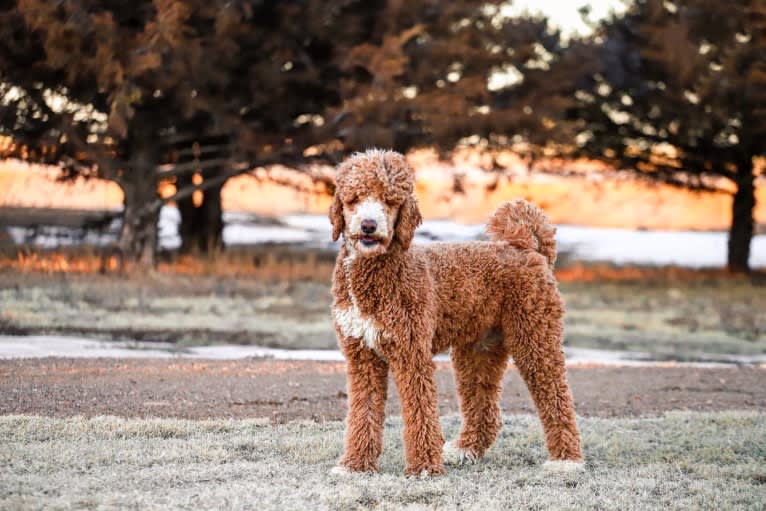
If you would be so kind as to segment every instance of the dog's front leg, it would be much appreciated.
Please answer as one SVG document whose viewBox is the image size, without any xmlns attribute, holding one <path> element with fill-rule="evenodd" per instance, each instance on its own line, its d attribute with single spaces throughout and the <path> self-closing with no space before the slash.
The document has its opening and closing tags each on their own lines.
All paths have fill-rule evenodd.
<svg viewBox="0 0 766 511">
<path fill-rule="evenodd" d="M 393 349 L 388 357 L 394 379 L 400 396 L 404 426 L 404 438 L 406 461 L 405 474 L 410 475 L 426 475 L 443 474 L 442 448 L 444 443 L 438 416 L 437 391 L 434 375 L 435 368 L 430 351 L 425 349 L 425 343 L 403 343 Z"/>
<path fill-rule="evenodd" d="M 347 361 L 348 383 L 348 408 L 345 452 L 340 462 L 341 470 L 360 472 L 377 472 L 377 460 L 381 453 L 383 441 L 383 426 L 385 414 L 385 405 L 387 394 L 387 384 L 388 364 L 371 350 L 361 345 L 360 339 L 347 339 L 342 345 Z"/>
</svg>

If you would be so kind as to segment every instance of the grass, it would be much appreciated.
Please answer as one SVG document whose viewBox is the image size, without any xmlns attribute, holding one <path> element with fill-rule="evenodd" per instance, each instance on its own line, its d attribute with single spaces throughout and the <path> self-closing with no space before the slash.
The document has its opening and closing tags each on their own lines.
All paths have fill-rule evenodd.
<svg viewBox="0 0 766 511">
<path fill-rule="evenodd" d="M 328 284 L 304 281 L 291 284 L 262 281 L 252 278 L 228 278 L 222 277 L 160 274 L 131 279 L 99 274 L 53 276 L 42 274 L 0 273 L 0 332 L 86 335 L 109 340 L 113 339 L 175 342 L 180 347 L 221 343 L 261 345 L 288 348 L 297 348 L 317 345 L 328 348 L 336 347 L 335 335 L 330 324 L 330 297 Z"/>
<path fill-rule="evenodd" d="M 113 275 L 0 271 L 0 332 L 69 334 L 103 338 L 168 341 L 183 346 L 227 343 L 254 344 L 284 348 L 335 349 L 336 341 L 330 318 L 331 298 L 328 281 L 289 279 L 268 280 L 252 274 L 159 273 L 126 279 Z M 763 287 L 746 279 L 705 272 L 657 270 L 653 273 L 627 268 L 591 281 L 586 279 L 599 271 L 591 268 L 589 274 L 580 268 L 577 273 L 583 280 L 563 280 L 560 286 L 567 305 L 566 344 L 570 346 L 648 352 L 661 359 L 710 360 L 721 354 L 752 355 L 766 354 L 766 294 Z"/>
<path fill-rule="evenodd" d="M 162 251 L 158 256 L 156 274 L 202 275 L 235 278 L 244 277 L 269 282 L 278 282 L 302 280 L 330 282 L 335 260 L 335 252 L 325 249 L 307 249 L 299 245 L 283 245 L 261 244 L 229 247 L 213 257 L 182 255 L 172 251 Z M 114 248 L 87 246 L 64 247 L 56 249 L 31 248 L 0 244 L 0 270 L 54 275 L 69 274 L 119 274 L 119 264 Z M 125 275 L 134 278 L 140 278 L 143 274 L 134 271 Z"/>
<path fill-rule="evenodd" d="M 694 282 L 600 282 L 592 283 L 568 282 L 561 285 L 567 306 L 566 333 L 568 345 L 593 348 L 649 352 L 659 357 L 671 355 L 692 359 L 703 354 L 727 354 L 750 355 L 766 353 L 766 295 L 764 288 L 743 280 L 721 278 Z"/>
<path fill-rule="evenodd" d="M 736 412 L 702 413 L 676 412 L 657 418 L 625 419 L 580 419 L 588 468 L 584 474 L 565 476 L 546 475 L 540 465 L 546 459 L 539 424 L 534 416 L 507 416 L 501 437 L 478 465 L 450 469 L 447 476 L 423 480 L 404 477 L 400 419 L 388 420 L 380 475 L 331 476 L 328 472 L 342 451 L 343 424 L 298 422 L 272 426 L 267 419 L 191 421 L 171 419 L 124 419 L 112 417 L 56 419 L 32 416 L 0 416 L 0 509 L 132 508 L 137 509 L 397 509 L 405 507 L 420 509 L 675 509 L 682 508 L 763 509 L 766 498 L 766 414 Z M 443 418 L 445 434 L 449 439 L 458 433 L 459 418 Z"/>
</svg>

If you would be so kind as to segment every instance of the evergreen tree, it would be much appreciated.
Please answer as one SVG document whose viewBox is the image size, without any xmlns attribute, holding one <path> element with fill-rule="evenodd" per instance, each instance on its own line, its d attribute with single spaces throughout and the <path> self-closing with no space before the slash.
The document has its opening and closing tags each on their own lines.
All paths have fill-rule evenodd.
<svg viewBox="0 0 766 511">
<path fill-rule="evenodd" d="M 190 165 L 178 163 L 163 170 L 168 142 L 182 137 L 226 137 L 234 151 L 203 187 L 220 187 L 228 177 L 258 165 L 279 162 L 295 167 L 314 160 L 335 163 L 350 152 L 377 145 L 405 151 L 417 146 L 436 147 L 446 153 L 467 136 L 493 145 L 526 147 L 531 153 L 552 142 L 571 140 L 576 125 L 563 117 L 574 106 L 573 93 L 594 65 L 587 45 L 574 41 L 567 43 L 541 19 L 514 19 L 503 15 L 502 2 L 432 0 L 424 2 L 349 0 L 228 1 L 164 0 L 129 2 L 98 0 L 53 3 L 39 0 L 0 3 L 0 83 L 4 93 L 0 129 L 28 147 L 27 157 L 61 164 L 74 173 L 85 176 L 95 167 L 97 176 L 117 181 L 125 192 L 125 220 L 120 247 L 130 259 L 146 266 L 153 263 L 157 234 L 157 179 L 175 179 L 188 184 L 173 197 L 182 207 L 195 187 L 188 186 Z"/>
<path fill-rule="evenodd" d="M 202 132 L 220 128 L 226 81 L 236 78 L 225 70 L 232 69 L 237 58 L 236 48 L 217 32 L 224 31 L 231 8 L 222 2 L 182 1 L 130 2 L 108 1 L 56 2 L 21 0 L 0 5 L 0 75 L 4 96 L 0 120 L 4 131 L 14 137 L 29 159 L 61 164 L 71 175 L 93 175 L 117 182 L 125 194 L 120 250 L 129 263 L 145 267 L 153 265 L 157 241 L 157 222 L 160 204 L 156 181 L 176 178 L 173 172 L 157 172 L 162 158 L 162 137 L 180 131 Z"/>
<path fill-rule="evenodd" d="M 611 19 L 604 25 L 600 50 L 603 67 L 587 88 L 577 91 L 578 107 L 570 113 L 582 126 L 577 138 L 579 155 L 604 160 L 618 168 L 636 172 L 645 177 L 695 189 L 717 188 L 716 179 L 725 178 L 735 185 L 727 265 L 732 272 L 747 271 L 754 224 L 756 161 L 766 153 L 766 0 L 741 0 L 730 2 L 711 0 L 637 0 L 623 17 Z"/>
</svg>

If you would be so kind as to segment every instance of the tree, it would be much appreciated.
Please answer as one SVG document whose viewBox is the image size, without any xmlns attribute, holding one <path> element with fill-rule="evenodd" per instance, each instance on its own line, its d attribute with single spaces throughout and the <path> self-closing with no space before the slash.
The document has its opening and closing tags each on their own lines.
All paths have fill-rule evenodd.
<svg viewBox="0 0 766 511">
<path fill-rule="evenodd" d="M 766 154 L 766 2 L 762 0 L 743 0 L 732 2 L 705 0 L 664 1 L 660 0 L 637 0 L 623 17 L 611 19 L 602 27 L 600 51 L 603 67 L 587 87 L 577 91 L 578 107 L 569 114 L 581 123 L 576 153 L 605 161 L 618 168 L 636 172 L 645 177 L 695 189 L 719 189 L 716 180 L 724 178 L 735 185 L 729 238 L 728 267 L 733 272 L 747 271 L 754 222 L 756 159 Z"/>
<path fill-rule="evenodd" d="M 202 132 L 215 126 L 221 113 L 219 92 L 233 76 L 225 71 L 237 56 L 228 39 L 218 32 L 226 22 L 227 6 L 216 2 L 159 0 L 155 2 L 128 3 L 115 1 L 53 2 L 22 0 L 16 4 L 6 3 L 0 12 L 3 36 L 0 48 L 0 75 L 5 94 L 1 125 L 11 136 L 33 148 L 56 147 L 44 157 L 59 163 L 72 174 L 96 175 L 117 182 L 124 192 L 125 202 L 120 248 L 129 261 L 143 267 L 153 266 L 157 237 L 157 215 L 162 202 L 157 195 L 157 179 L 175 179 L 175 172 L 158 172 L 162 136 L 184 130 Z"/>
<path fill-rule="evenodd" d="M 370 40 L 354 46 L 343 58 L 342 66 L 356 78 L 342 81 L 343 106 L 337 110 L 346 144 L 355 147 L 378 145 L 405 151 L 418 146 L 435 147 L 446 153 L 460 143 L 481 143 L 488 146 L 509 147 L 532 154 L 544 151 L 546 146 L 571 139 L 574 124 L 566 121 L 565 114 L 573 104 L 572 95 L 595 64 L 589 46 L 578 40 L 567 41 L 542 18 L 515 18 L 504 15 L 503 2 L 454 1 L 450 2 L 391 2 L 372 26 Z"/>
<path fill-rule="evenodd" d="M 169 159 L 163 147 L 175 137 L 199 139 L 213 135 L 228 136 L 234 152 L 200 187 L 215 188 L 235 173 L 275 161 L 297 167 L 313 161 L 337 162 L 348 152 L 378 145 L 405 151 L 418 146 L 434 146 L 446 153 L 463 140 L 480 140 L 490 145 L 524 147 L 532 154 L 551 142 L 571 139 L 573 124 L 562 117 L 573 105 L 572 94 L 593 65 L 586 44 L 565 41 L 541 19 L 516 19 L 504 16 L 501 2 L 431 0 L 426 2 L 348 0 L 236 1 L 162 0 L 127 3 L 109 0 L 52 3 L 39 0 L 0 4 L 0 81 L 5 92 L 0 129 L 33 147 L 38 157 L 65 165 L 72 173 L 116 180 L 126 193 L 121 247 L 132 260 L 151 266 L 157 238 L 157 180 L 168 179 L 183 185 L 174 198 L 184 210 L 196 186 L 189 186 L 189 171 L 212 172 L 170 157 L 170 167 L 159 167 Z"/>
</svg>

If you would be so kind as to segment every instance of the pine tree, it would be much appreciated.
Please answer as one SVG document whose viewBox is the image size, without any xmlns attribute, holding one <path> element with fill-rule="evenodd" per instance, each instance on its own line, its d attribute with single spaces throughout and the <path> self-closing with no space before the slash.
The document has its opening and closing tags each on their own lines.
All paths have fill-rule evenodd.
<svg viewBox="0 0 766 511">
<path fill-rule="evenodd" d="M 236 48 L 215 30 L 226 25 L 229 8 L 220 2 L 158 0 L 154 2 L 90 1 L 78 2 L 49 2 L 37 0 L 22 0 L 0 6 L 0 75 L 4 96 L 0 120 L 4 132 L 12 136 L 30 159 L 60 164 L 72 175 L 94 175 L 117 182 L 124 192 L 125 202 L 120 248 L 128 263 L 148 268 L 154 264 L 160 199 L 157 190 L 157 179 L 173 179 L 173 173 L 159 173 L 162 137 L 180 131 L 203 132 L 216 127 L 223 97 L 219 93 L 234 76 L 226 72 L 237 59 Z"/>
<path fill-rule="evenodd" d="M 425 2 L 349 0 L 236 1 L 164 0 L 129 2 L 110 0 L 53 3 L 42 0 L 23 0 L 0 5 L 0 83 L 5 97 L 0 114 L 0 128 L 27 148 L 27 157 L 62 164 L 75 175 L 95 174 L 118 182 L 125 192 L 124 226 L 120 245 L 128 258 L 146 267 L 153 263 L 157 237 L 158 178 L 188 183 L 190 165 L 176 163 L 165 171 L 167 146 L 180 137 L 226 137 L 233 149 L 225 165 L 201 185 L 219 188 L 231 174 L 274 162 L 297 166 L 316 160 L 335 163 L 350 152 L 375 145 L 405 151 L 418 146 L 436 147 L 445 154 L 466 138 L 504 147 L 524 141 L 531 152 L 553 142 L 570 140 L 576 125 L 563 117 L 574 105 L 573 94 L 594 64 L 586 44 L 567 42 L 542 19 L 514 19 L 503 15 L 502 2 L 432 0 Z M 183 205 L 195 187 L 185 187 L 172 198 Z"/>
<path fill-rule="evenodd" d="M 604 24 L 600 49 L 603 67 L 587 87 L 577 91 L 578 107 L 570 114 L 581 123 L 578 154 L 607 161 L 618 168 L 636 172 L 645 177 L 695 189 L 717 188 L 716 179 L 725 178 L 735 185 L 729 241 L 728 268 L 735 272 L 747 271 L 754 222 L 756 159 L 766 153 L 766 0 L 723 2 L 713 0 L 687 0 L 683 1 L 637 0 L 623 17 L 615 18 Z"/>
</svg>

